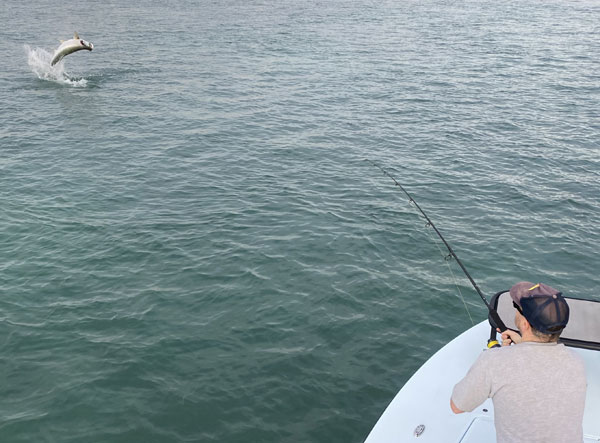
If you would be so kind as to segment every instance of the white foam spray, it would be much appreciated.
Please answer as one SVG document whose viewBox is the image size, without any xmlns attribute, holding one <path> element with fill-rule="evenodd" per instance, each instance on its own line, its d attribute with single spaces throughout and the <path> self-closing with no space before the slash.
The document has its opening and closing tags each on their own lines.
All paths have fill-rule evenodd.
<svg viewBox="0 0 600 443">
<path fill-rule="evenodd" d="M 28 45 L 24 45 L 28 58 L 28 64 L 34 74 L 35 73 L 39 79 L 68 85 L 76 87 L 84 87 L 88 84 L 86 79 L 71 79 L 64 69 L 64 62 L 62 60 L 53 66 L 51 64 L 52 54 L 41 48 L 32 48 Z"/>
</svg>

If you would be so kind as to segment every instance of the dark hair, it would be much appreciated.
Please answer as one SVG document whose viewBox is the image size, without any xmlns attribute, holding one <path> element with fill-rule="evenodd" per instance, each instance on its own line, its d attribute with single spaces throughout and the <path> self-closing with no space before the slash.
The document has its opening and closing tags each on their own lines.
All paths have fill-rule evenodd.
<svg viewBox="0 0 600 443">
<path fill-rule="evenodd" d="M 551 342 L 557 342 L 563 330 L 562 328 L 557 332 L 549 334 L 540 332 L 540 331 L 536 329 L 530 324 L 532 333 L 541 341 L 550 343 Z"/>
</svg>

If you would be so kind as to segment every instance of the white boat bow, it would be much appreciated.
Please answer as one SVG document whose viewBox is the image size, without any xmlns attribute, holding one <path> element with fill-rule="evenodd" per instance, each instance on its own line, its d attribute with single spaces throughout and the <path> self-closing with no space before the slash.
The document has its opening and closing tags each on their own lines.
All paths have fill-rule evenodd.
<svg viewBox="0 0 600 443">
<path fill-rule="evenodd" d="M 491 399 L 486 400 L 482 405 L 471 412 L 456 415 L 451 411 L 449 402 L 454 385 L 461 380 L 481 352 L 494 352 L 494 350 L 485 350 L 485 344 L 490 334 L 490 323 L 483 321 L 461 334 L 434 354 L 406 383 L 386 409 L 366 439 L 365 443 L 403 443 L 413 441 L 420 443 L 430 442 L 435 443 L 473 443 L 496 443 L 493 405 Z M 600 350 L 573 348 L 584 359 L 588 380 L 588 384 L 583 426 L 585 443 L 600 442 Z"/>
</svg>

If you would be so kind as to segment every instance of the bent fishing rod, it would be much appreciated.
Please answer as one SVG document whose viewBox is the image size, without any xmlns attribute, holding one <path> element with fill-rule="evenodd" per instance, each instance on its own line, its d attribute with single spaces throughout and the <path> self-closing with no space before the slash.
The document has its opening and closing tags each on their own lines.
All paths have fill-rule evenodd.
<svg viewBox="0 0 600 443">
<path fill-rule="evenodd" d="M 380 169 L 383 173 L 394 181 L 395 185 L 399 187 L 408 198 L 409 202 L 413 204 L 423 216 L 427 222 L 427 226 L 431 227 L 442 241 L 449 252 L 449 257 L 453 257 L 456 261 L 488 309 L 491 322 L 501 331 L 505 331 L 507 328 L 496 311 L 489 303 L 481 291 L 478 286 L 465 267 L 452 248 L 428 216 L 414 199 L 396 179 L 396 178 L 383 168 L 377 164 L 369 160 L 368 161 L 374 166 Z M 497 346 L 497 342 L 491 338 L 488 342 L 488 347 L 493 347 Z"/>
</svg>

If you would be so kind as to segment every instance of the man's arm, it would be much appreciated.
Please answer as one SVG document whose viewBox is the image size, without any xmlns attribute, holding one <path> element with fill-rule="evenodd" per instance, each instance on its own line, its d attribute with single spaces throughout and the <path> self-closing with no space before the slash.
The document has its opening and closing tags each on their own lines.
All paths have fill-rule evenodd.
<svg viewBox="0 0 600 443">
<path fill-rule="evenodd" d="M 466 411 L 463 411 L 456 406 L 451 397 L 450 402 L 450 406 L 452 410 L 455 414 L 459 414 L 464 412 Z"/>
<path fill-rule="evenodd" d="M 471 411 L 481 404 L 490 396 L 491 388 L 491 380 L 489 375 L 490 359 L 494 354 L 495 350 L 489 350 L 482 353 L 471 367 L 463 379 L 455 385 L 450 398 L 450 407 L 455 414 Z M 459 408 L 456 403 L 461 405 Z"/>
</svg>

